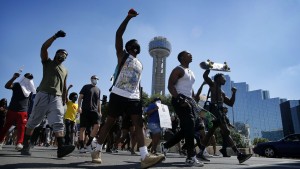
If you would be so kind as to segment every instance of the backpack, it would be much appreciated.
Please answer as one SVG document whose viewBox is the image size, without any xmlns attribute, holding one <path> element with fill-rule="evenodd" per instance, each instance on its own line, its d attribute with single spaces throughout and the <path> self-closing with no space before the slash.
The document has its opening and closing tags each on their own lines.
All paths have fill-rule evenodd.
<svg viewBox="0 0 300 169">
<path fill-rule="evenodd" d="M 111 93 L 112 88 L 115 84 L 118 77 L 123 66 L 125 62 L 129 56 L 129 55 L 124 49 L 123 56 L 121 62 L 121 63 L 116 65 L 114 73 L 112 77 L 111 76 L 111 80 L 113 83 L 109 90 Z"/>
</svg>

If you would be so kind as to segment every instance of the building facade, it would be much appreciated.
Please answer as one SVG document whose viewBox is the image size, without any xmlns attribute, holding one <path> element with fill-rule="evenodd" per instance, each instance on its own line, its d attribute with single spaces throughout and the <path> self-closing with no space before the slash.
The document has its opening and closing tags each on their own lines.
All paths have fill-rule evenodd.
<svg viewBox="0 0 300 169">
<path fill-rule="evenodd" d="M 250 91 L 249 89 L 249 85 L 245 82 L 236 83 L 232 81 L 228 75 L 226 75 L 226 83 L 222 88 L 226 95 L 230 98 L 231 96 L 231 88 L 236 87 L 237 89 L 236 98 L 234 106 L 228 108 L 228 116 L 231 122 L 231 123 L 240 122 L 244 123 L 249 125 L 250 131 L 249 135 L 251 140 L 258 137 L 262 137 L 262 131 L 274 131 L 274 130 L 278 131 L 282 130 L 283 126 L 282 125 L 280 103 L 286 100 L 278 98 L 270 98 L 269 91 L 258 89 L 260 90 L 256 90 Z"/>
<path fill-rule="evenodd" d="M 299 133 L 300 133 L 300 100 L 288 100 L 290 101 L 286 101 L 280 104 L 281 114 L 282 122 L 283 126 L 283 130 L 284 136 L 286 136 L 290 134 Z"/>
</svg>

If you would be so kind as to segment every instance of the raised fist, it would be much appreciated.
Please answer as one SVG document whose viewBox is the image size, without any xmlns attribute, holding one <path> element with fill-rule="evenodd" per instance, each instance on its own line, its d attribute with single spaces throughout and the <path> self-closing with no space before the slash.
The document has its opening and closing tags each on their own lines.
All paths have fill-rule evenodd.
<svg viewBox="0 0 300 169">
<path fill-rule="evenodd" d="M 233 88 L 232 86 L 231 91 L 235 93 L 237 90 L 234 86 Z"/>
<path fill-rule="evenodd" d="M 67 34 L 63 31 L 61 30 L 59 31 L 54 35 L 58 38 L 59 37 L 65 37 L 66 35 Z"/>
<path fill-rule="evenodd" d="M 128 12 L 129 15 L 138 15 L 138 14 L 132 7 Z"/>
<path fill-rule="evenodd" d="M 14 73 L 13 77 L 16 78 L 18 78 L 20 75 L 20 73 Z"/>
</svg>

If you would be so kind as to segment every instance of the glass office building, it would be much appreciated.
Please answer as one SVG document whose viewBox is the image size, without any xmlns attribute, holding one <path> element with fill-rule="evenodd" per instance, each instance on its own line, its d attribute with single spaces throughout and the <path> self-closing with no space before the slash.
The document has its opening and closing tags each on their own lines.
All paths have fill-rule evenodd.
<svg viewBox="0 0 300 169">
<path fill-rule="evenodd" d="M 226 95 L 230 98 L 231 96 L 231 87 L 236 87 L 237 89 L 236 98 L 234 106 L 228 108 L 228 116 L 231 122 L 232 123 L 239 122 L 244 123 L 249 125 L 250 129 L 250 139 L 252 140 L 257 137 L 262 137 L 262 131 L 281 131 L 283 127 L 282 125 L 280 103 L 286 100 L 278 98 L 270 98 L 269 91 L 259 89 L 257 90 L 249 91 L 249 85 L 245 82 L 236 83 L 232 81 L 228 75 L 225 75 L 226 79 L 226 84 L 222 88 Z M 274 139 L 281 139 L 279 138 L 271 138 Z"/>
<path fill-rule="evenodd" d="M 300 133 L 300 100 L 290 100 L 280 104 L 282 121 L 283 125 L 283 128 L 284 136 L 290 135 L 288 134 Z"/>
</svg>

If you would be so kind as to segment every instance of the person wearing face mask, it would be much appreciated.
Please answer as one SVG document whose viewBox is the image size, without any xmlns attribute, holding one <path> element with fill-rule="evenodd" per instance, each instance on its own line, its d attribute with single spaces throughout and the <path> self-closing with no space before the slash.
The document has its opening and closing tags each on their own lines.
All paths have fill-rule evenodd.
<svg viewBox="0 0 300 169">
<path fill-rule="evenodd" d="M 145 141 L 143 127 L 141 96 L 140 85 L 143 66 L 138 57 L 139 52 L 140 54 L 140 45 L 136 39 L 129 40 L 125 45 L 125 51 L 124 48 L 123 39 L 123 35 L 130 20 L 138 15 L 139 15 L 134 9 L 130 9 L 124 20 L 122 22 L 116 32 L 115 41 L 115 46 L 119 69 L 119 74 L 116 78 L 111 90 L 109 102 L 108 107 L 108 115 L 105 123 L 103 127 L 101 127 L 99 134 L 98 143 L 95 150 L 91 154 L 92 162 L 98 163 L 102 163 L 101 155 L 102 147 L 104 143 L 108 133 L 118 117 L 125 114 L 131 119 L 132 123 L 135 128 L 135 132 L 138 146 L 141 158 L 141 168 L 148 168 L 155 165 L 163 160 L 165 156 L 158 156 L 150 154 L 147 150 L 147 146 L 145 146 Z"/>
<path fill-rule="evenodd" d="M 78 104 L 76 103 L 78 96 L 78 94 L 74 92 L 71 92 L 69 96 L 69 100 L 67 97 L 67 104 L 66 102 L 67 107 L 66 112 L 64 118 L 65 126 L 66 130 L 65 139 L 65 145 L 74 145 L 74 140 L 75 126 L 75 122 L 78 109 Z M 67 90 L 67 95 L 68 93 L 68 91 L 74 86 L 70 84 Z"/>
<path fill-rule="evenodd" d="M 100 89 L 96 86 L 98 82 L 99 78 L 95 75 L 92 75 L 90 81 L 91 79 L 91 84 L 84 85 L 79 93 L 80 94 L 78 100 L 78 111 L 80 114 L 80 130 L 79 139 L 80 149 L 80 153 L 84 153 L 86 152 L 84 148 L 85 132 L 87 128 L 92 127 L 92 131 L 90 133 L 89 139 L 86 145 L 88 151 L 92 151 L 93 148 L 91 143 L 98 132 L 99 128 L 100 128 L 101 116 L 102 116 L 101 111 L 101 106 L 100 97 L 101 93 Z"/>
<path fill-rule="evenodd" d="M 152 135 L 152 144 L 150 152 L 154 154 L 158 153 L 156 152 L 157 146 L 160 140 L 161 136 L 161 131 L 159 115 L 158 110 L 159 109 L 157 105 L 161 103 L 161 99 L 159 97 L 154 99 L 153 100 L 149 105 L 147 108 L 146 113 L 146 114 L 148 117 L 148 124 L 147 126 L 150 131 L 151 131 Z"/>
<path fill-rule="evenodd" d="M 40 84 L 38 88 L 38 92 L 35 97 L 33 109 L 26 125 L 26 130 L 23 144 L 25 145 L 21 151 L 21 155 L 31 155 L 29 143 L 33 132 L 35 127 L 39 126 L 43 119 L 47 116 L 48 121 L 49 125 L 53 128 L 58 145 L 57 152 L 57 157 L 60 158 L 65 156 L 71 153 L 76 147 L 72 145 L 64 145 L 64 107 L 67 95 L 66 94 L 66 82 L 68 74 L 67 70 L 62 63 L 67 59 L 68 53 L 65 49 L 61 49 L 57 50 L 53 60 L 48 56 L 48 49 L 56 39 L 66 36 L 66 33 L 61 30 L 44 42 L 41 48 L 40 56 L 43 67 L 43 76 Z"/>
<path fill-rule="evenodd" d="M 11 126 L 16 124 L 17 134 L 16 150 L 20 151 L 23 147 L 22 142 L 23 144 L 25 130 L 25 126 L 27 122 L 27 118 L 28 114 L 27 113 L 29 101 L 29 97 L 31 93 L 36 93 L 36 92 L 33 80 L 33 75 L 30 73 L 26 73 L 22 79 L 18 82 L 13 82 L 21 75 L 18 73 L 14 73 L 13 77 L 5 84 L 5 88 L 8 89 L 12 90 L 13 94 L 6 114 L 6 121 L 3 127 L 0 132 L 0 144 L 3 145 L 2 143 L 4 140 L 5 135 Z"/>
</svg>

